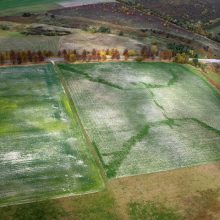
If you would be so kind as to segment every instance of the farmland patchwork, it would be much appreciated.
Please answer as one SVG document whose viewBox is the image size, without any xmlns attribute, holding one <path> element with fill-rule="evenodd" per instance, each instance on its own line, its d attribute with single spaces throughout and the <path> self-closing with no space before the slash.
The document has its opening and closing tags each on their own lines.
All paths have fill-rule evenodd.
<svg viewBox="0 0 220 220">
<path fill-rule="evenodd" d="M 99 170 L 87 148 L 86 143 L 79 124 L 75 115 L 71 110 L 69 103 L 64 93 L 57 76 L 50 65 L 43 66 L 0 68 L 0 206 L 5 205 L 70 195 L 99 190 L 103 185 Z"/>
<path fill-rule="evenodd" d="M 101 176 L 102 168 L 96 161 L 98 156 L 106 174 L 110 178 L 156 172 L 220 161 L 220 95 L 208 83 L 198 76 L 195 71 L 186 66 L 170 63 L 92 63 L 88 64 L 60 64 L 54 68 L 50 65 L 40 65 L 25 67 L 0 68 L 0 206 L 53 198 L 101 190 L 104 184 Z"/>
<path fill-rule="evenodd" d="M 211 162 L 220 161 L 220 95 L 203 80 L 197 76 L 195 72 L 188 67 L 176 64 L 156 63 L 108 63 L 104 64 L 86 64 L 72 65 L 60 64 L 59 66 L 65 79 L 66 84 L 77 109 L 80 119 L 98 154 L 108 177 L 117 177 L 169 170 L 182 167 L 186 167 Z"/>
</svg>

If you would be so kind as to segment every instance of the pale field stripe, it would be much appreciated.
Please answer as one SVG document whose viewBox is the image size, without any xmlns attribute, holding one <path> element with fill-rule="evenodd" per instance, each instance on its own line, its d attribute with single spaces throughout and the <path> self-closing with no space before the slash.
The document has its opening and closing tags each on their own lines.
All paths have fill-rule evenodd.
<svg viewBox="0 0 220 220">
<path fill-rule="evenodd" d="M 117 1 L 114 0 L 71 0 L 73 1 L 59 2 L 58 5 L 59 5 L 66 8 L 67 7 L 75 7 L 87 5 L 102 3 L 113 3 Z"/>
</svg>

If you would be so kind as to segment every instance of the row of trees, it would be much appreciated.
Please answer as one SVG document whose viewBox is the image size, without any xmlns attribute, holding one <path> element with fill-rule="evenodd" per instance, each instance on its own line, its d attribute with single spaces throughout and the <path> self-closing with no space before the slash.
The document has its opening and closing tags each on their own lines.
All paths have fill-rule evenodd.
<svg viewBox="0 0 220 220">
<path fill-rule="evenodd" d="M 114 60 L 118 60 L 122 59 L 127 60 L 131 57 L 137 58 L 137 56 L 140 60 L 151 59 L 155 59 L 156 56 L 163 60 L 171 60 L 176 54 L 171 50 L 166 50 L 160 51 L 157 46 L 158 45 L 154 44 L 149 47 L 143 46 L 139 52 L 134 50 L 125 49 L 121 54 L 118 49 L 114 49 L 98 50 L 94 49 L 90 51 L 84 49 L 82 52 L 75 50 L 65 50 L 59 51 L 55 53 L 51 51 L 36 51 L 38 52 L 27 50 L 29 51 L 16 51 L 12 50 L 7 52 L 0 52 L 0 65 L 9 64 L 13 64 L 38 63 L 46 61 L 49 58 L 59 58 L 63 59 L 68 62 L 73 62 L 80 61 L 84 62 L 95 61 L 104 61 L 108 59 Z"/>
<path fill-rule="evenodd" d="M 27 50 L 29 51 L 18 51 L 10 50 L 12 51 L 1 52 L 0 55 L 0 64 L 3 65 L 9 63 L 14 65 L 17 64 L 34 63 L 44 62 L 46 58 L 53 57 L 54 55 L 55 54 L 51 51 L 36 51 L 38 52 Z"/>
<path fill-rule="evenodd" d="M 64 50 L 61 52 L 60 50 L 58 53 L 58 57 L 62 57 L 67 61 L 73 62 L 78 61 L 105 61 L 107 58 L 107 56 L 110 56 L 112 60 L 119 60 L 121 57 L 120 53 L 117 49 L 113 49 L 109 50 L 110 49 L 102 50 L 98 50 L 94 49 L 91 51 L 86 50 L 84 49 L 81 53 L 75 50 Z M 122 54 L 124 55 L 128 50 L 124 50 L 126 51 Z"/>
</svg>

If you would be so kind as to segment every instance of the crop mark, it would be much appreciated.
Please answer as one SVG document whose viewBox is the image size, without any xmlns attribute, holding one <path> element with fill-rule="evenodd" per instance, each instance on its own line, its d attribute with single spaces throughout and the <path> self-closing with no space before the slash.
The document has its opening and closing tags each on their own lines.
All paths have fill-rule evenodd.
<svg viewBox="0 0 220 220">
<path fill-rule="evenodd" d="M 99 77 L 95 78 L 88 74 L 88 73 L 75 69 L 75 68 L 64 65 L 59 65 L 59 67 L 60 67 L 64 70 L 76 73 L 77 74 L 85 76 L 87 80 L 88 79 L 90 81 L 100 83 L 117 89 L 123 90 L 123 88 L 117 85 L 103 79 Z"/>
<path fill-rule="evenodd" d="M 189 120 L 193 121 L 197 123 L 203 127 L 218 134 L 219 136 L 220 134 L 220 130 L 217 129 L 199 120 L 195 118 L 181 118 L 179 119 L 172 119 L 175 121 L 189 121 Z"/>
<path fill-rule="evenodd" d="M 136 144 L 136 143 L 141 141 L 147 134 L 148 136 L 149 127 L 150 129 L 149 125 L 145 125 L 140 131 L 139 133 L 134 136 L 131 137 L 127 142 L 123 144 L 122 149 L 119 151 L 121 152 L 114 155 L 114 161 L 113 159 L 109 165 L 105 165 L 105 169 L 107 169 L 107 177 L 111 178 L 116 176 L 118 168 L 119 168 L 123 161 L 130 152 L 132 148 L 132 146 Z"/>
<path fill-rule="evenodd" d="M 145 86 L 145 88 L 149 89 L 158 88 L 164 88 L 174 85 L 178 80 L 179 79 L 177 74 L 172 71 L 172 70 L 171 68 L 170 72 L 172 76 L 172 78 L 170 79 L 166 85 L 154 84 L 149 84 L 151 83 L 147 84 L 149 83 L 139 82 Z"/>
<path fill-rule="evenodd" d="M 163 106 L 161 105 L 154 99 L 155 100 L 153 100 L 156 106 L 157 106 L 164 111 L 165 110 Z"/>
</svg>

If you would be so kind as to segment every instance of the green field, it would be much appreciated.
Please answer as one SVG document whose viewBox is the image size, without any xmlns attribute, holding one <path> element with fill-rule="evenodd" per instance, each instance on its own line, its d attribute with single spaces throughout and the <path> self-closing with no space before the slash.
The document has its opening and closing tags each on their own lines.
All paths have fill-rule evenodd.
<svg viewBox="0 0 220 220">
<path fill-rule="evenodd" d="M 37 65 L 28 67 L 22 67 L 0 68 L 0 173 L 0 206 L 11 204 L 21 203 L 44 199 L 66 196 L 99 190 L 103 185 L 99 170 L 88 148 L 78 121 L 76 116 L 72 111 L 67 98 L 62 88 L 59 80 L 51 65 Z"/>
<path fill-rule="evenodd" d="M 23 12 L 42 12 L 47 10 L 52 9 L 58 6 L 57 3 L 61 1 L 58 0 L 1 0 L 0 3 L 0 14 L 3 15 L 20 14 Z"/>
<path fill-rule="evenodd" d="M 86 193 L 101 190 L 104 184 L 100 174 L 102 168 L 97 166 L 92 153 L 96 152 L 109 178 L 126 176 L 163 171 L 220 161 L 220 95 L 204 80 L 198 76 L 196 70 L 186 66 L 172 63 L 93 63 L 88 64 L 59 64 L 59 78 L 52 65 L 38 65 L 26 67 L 16 67 L 0 68 L 0 168 L 1 172 L 0 185 L 0 206 Z M 65 88 L 66 94 L 61 85 L 61 81 Z"/>
<path fill-rule="evenodd" d="M 59 66 L 65 79 L 68 89 L 74 102 L 83 125 L 95 148 L 106 171 L 108 177 L 119 177 L 139 174 L 156 172 L 220 161 L 220 95 L 205 81 L 201 78 L 197 76 L 196 72 L 186 66 L 176 64 L 156 63 L 103 63 L 99 64 L 82 64 L 74 65 L 60 64 Z"/>
</svg>

